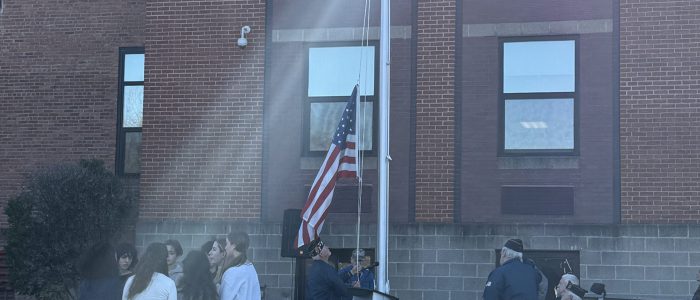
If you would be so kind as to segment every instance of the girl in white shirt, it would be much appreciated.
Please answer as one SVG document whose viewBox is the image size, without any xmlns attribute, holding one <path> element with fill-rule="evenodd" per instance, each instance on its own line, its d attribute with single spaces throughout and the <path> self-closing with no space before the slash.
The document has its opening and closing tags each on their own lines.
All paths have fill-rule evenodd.
<svg viewBox="0 0 700 300">
<path fill-rule="evenodd" d="M 227 258 L 232 258 L 228 263 L 222 278 L 220 289 L 220 300 L 261 300 L 260 286 L 256 270 L 251 262 L 247 258 L 247 253 L 249 242 L 249 238 L 247 234 L 243 232 L 232 232 L 227 236 L 225 249 Z"/>
<path fill-rule="evenodd" d="M 125 284 L 122 296 L 122 300 L 177 300 L 177 289 L 174 281 L 167 276 L 168 272 L 167 264 L 166 260 L 167 256 L 167 247 L 162 243 L 153 243 L 148 246 L 146 251 L 135 268 L 134 275 L 130 277 Z"/>
</svg>

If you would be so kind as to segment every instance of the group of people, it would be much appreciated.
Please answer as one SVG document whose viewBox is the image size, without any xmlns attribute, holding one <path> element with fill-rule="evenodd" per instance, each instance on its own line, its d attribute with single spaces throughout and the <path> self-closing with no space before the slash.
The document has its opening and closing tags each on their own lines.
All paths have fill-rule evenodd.
<svg viewBox="0 0 700 300">
<path fill-rule="evenodd" d="M 531 259 L 523 258 L 523 242 L 519 239 L 509 239 L 501 249 L 500 266 L 490 273 L 484 289 L 483 296 L 483 300 L 499 300 L 510 299 L 515 300 L 524 299 L 545 299 L 548 287 L 547 279 Z M 581 300 L 582 295 L 576 293 L 582 290 L 578 288 L 579 282 L 578 278 L 572 274 L 564 274 L 556 286 L 554 290 L 557 297 L 562 300 Z"/>
<path fill-rule="evenodd" d="M 231 232 L 224 238 L 208 241 L 198 250 L 190 251 L 180 264 L 179 259 L 184 253 L 178 240 L 167 240 L 150 244 L 139 259 L 135 246 L 125 243 L 113 247 L 107 242 L 96 243 L 81 257 L 78 266 L 81 277 L 79 292 L 79 300 L 99 299 L 104 300 L 237 300 L 261 299 L 260 285 L 255 267 L 248 259 L 249 236 L 243 232 Z M 348 287 L 374 289 L 374 275 L 367 263 L 364 249 L 353 250 L 351 264 L 337 271 L 328 261 L 331 255 L 329 247 L 319 238 L 308 244 L 304 252 L 314 260 L 308 270 L 306 286 L 306 300 L 352 299 Z M 547 279 L 531 259 L 523 258 L 523 242 L 518 239 L 509 239 L 501 249 L 500 266 L 490 273 L 483 294 L 483 300 L 520 299 L 544 299 L 547 292 Z M 564 274 L 554 291 L 561 300 L 581 300 L 582 295 L 577 294 L 578 278 L 572 274 Z"/>
<path fill-rule="evenodd" d="M 78 267 L 81 278 L 79 293 L 80 300 L 197 300 L 261 300 L 260 286 L 255 266 L 248 260 L 247 253 L 250 241 L 247 234 L 243 232 L 231 232 L 224 238 L 208 241 L 198 250 L 190 251 L 180 263 L 179 259 L 183 256 L 183 249 L 177 240 L 167 240 L 162 243 L 151 243 L 139 259 L 134 245 L 123 243 L 113 247 L 108 243 L 101 242 L 94 245 L 81 257 Z"/>
</svg>

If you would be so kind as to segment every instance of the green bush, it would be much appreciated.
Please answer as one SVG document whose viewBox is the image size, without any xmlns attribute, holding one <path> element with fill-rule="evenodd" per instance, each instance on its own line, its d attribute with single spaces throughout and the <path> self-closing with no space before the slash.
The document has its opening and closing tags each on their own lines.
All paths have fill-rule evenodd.
<svg viewBox="0 0 700 300">
<path fill-rule="evenodd" d="M 5 211 L 8 217 L 9 227 L 3 231 L 7 238 L 6 248 L 12 286 L 18 293 L 33 296 L 38 299 L 76 299 L 75 292 L 79 279 L 76 264 L 81 253 L 95 242 L 111 240 L 120 230 L 132 207 L 132 200 L 123 189 L 119 179 L 104 167 L 103 162 L 98 160 L 83 160 L 78 164 L 57 165 L 38 172 L 29 177 L 27 182 L 19 195 L 9 201 Z"/>
</svg>

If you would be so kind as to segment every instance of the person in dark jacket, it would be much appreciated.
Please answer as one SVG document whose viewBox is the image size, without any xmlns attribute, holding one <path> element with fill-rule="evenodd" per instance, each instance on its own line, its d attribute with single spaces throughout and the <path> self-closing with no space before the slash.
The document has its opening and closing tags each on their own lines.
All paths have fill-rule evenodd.
<svg viewBox="0 0 700 300">
<path fill-rule="evenodd" d="M 210 275 L 209 268 L 209 259 L 203 252 L 194 250 L 190 251 L 182 263 L 183 271 L 183 275 L 178 286 L 178 300 L 218 300 L 218 293 L 215 285 Z"/>
<path fill-rule="evenodd" d="M 122 290 L 125 284 L 129 277 L 133 275 L 133 271 L 137 263 L 138 263 L 137 252 L 135 248 L 132 244 L 128 243 L 119 243 L 115 249 L 118 262 L 119 270 L 120 290 Z"/>
<path fill-rule="evenodd" d="M 523 259 L 522 259 L 524 263 L 530 265 L 540 274 L 541 278 L 540 282 L 538 284 L 538 300 L 545 300 L 548 290 L 548 279 L 546 276 L 540 269 L 533 260 L 529 258 L 523 257 Z"/>
<path fill-rule="evenodd" d="M 78 263 L 78 270 L 81 277 L 79 288 L 79 300 L 92 300 L 96 299 L 105 300 L 116 300 L 121 299 L 121 286 L 119 280 L 118 267 L 114 248 L 107 242 L 99 242 L 89 248 L 87 252 L 82 255 Z"/>
<path fill-rule="evenodd" d="M 347 287 L 358 287 L 373 290 L 374 288 L 374 274 L 365 264 L 367 260 L 364 249 L 356 249 L 352 251 L 351 259 L 351 263 L 338 271 L 338 273 Z M 359 262 L 356 260 L 359 256 Z"/>
<path fill-rule="evenodd" d="M 338 299 L 349 296 L 347 289 L 334 267 L 327 262 L 331 254 L 330 249 L 318 238 L 308 244 L 306 253 L 314 260 L 308 270 L 307 276 L 305 296 L 306 300 L 331 300 Z"/>
<path fill-rule="evenodd" d="M 696 290 L 693 296 L 692 300 L 700 300 L 700 285 Z M 696 275 L 696 279 L 699 283 L 700 281 L 700 271 L 698 271 L 698 273 Z"/>
<path fill-rule="evenodd" d="M 501 266 L 491 272 L 486 283 L 483 295 L 483 300 L 531 300 L 538 299 L 538 285 L 542 278 L 539 272 L 529 264 L 525 264 L 522 260 L 523 244 L 521 240 L 517 239 L 509 239 L 501 250 L 501 255 L 500 260 Z"/>
</svg>

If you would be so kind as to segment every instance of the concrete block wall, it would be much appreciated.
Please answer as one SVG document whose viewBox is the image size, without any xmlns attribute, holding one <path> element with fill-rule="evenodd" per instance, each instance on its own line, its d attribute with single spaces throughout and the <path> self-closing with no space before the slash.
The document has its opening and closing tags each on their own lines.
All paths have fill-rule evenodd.
<svg viewBox="0 0 700 300">
<path fill-rule="evenodd" d="M 700 264 L 700 226 L 690 225 L 608 225 L 492 224 L 470 225 L 432 224 L 392 225 L 389 243 L 389 272 L 391 293 L 403 300 L 422 299 L 480 299 L 486 279 L 494 267 L 495 257 L 494 249 L 500 248 L 508 238 L 519 237 L 523 240 L 527 249 L 554 250 L 580 250 L 581 284 L 586 288 L 595 282 L 605 283 L 610 296 L 634 299 L 667 300 L 688 299 L 697 287 L 695 280 Z M 139 250 L 144 249 L 149 243 L 174 238 L 180 241 L 187 252 L 192 249 L 197 249 L 206 241 L 216 236 L 223 236 L 231 230 L 244 230 L 251 235 L 251 249 L 249 254 L 259 274 L 261 283 L 267 286 L 265 299 L 293 299 L 295 259 L 280 257 L 281 224 L 250 224 L 214 222 L 168 221 L 161 222 L 143 221 L 137 225 L 136 243 Z M 327 224 L 322 235 L 330 248 L 354 248 L 355 242 L 355 225 Z M 360 247 L 376 247 L 375 225 L 362 225 Z"/>
</svg>

